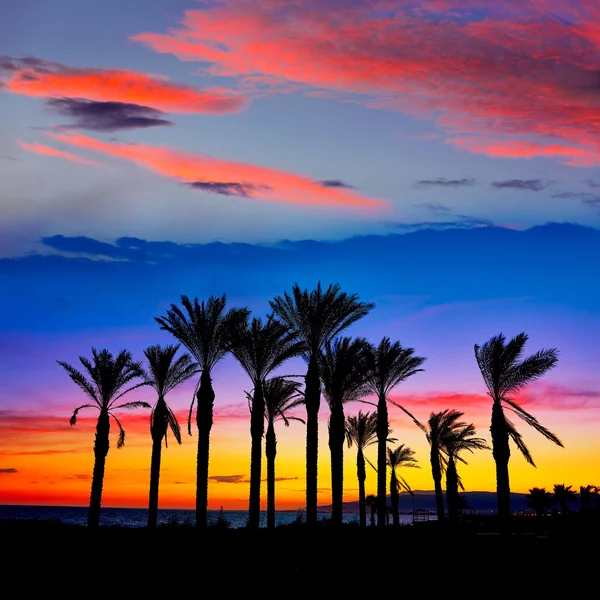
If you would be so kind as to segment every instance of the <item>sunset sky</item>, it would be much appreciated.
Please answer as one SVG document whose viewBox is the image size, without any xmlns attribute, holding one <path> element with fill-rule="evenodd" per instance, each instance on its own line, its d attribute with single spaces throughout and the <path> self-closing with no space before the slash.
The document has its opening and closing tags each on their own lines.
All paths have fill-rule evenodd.
<svg viewBox="0 0 600 600">
<path fill-rule="evenodd" d="M 584 0 L 207 0 L 104 0 L 3 0 L 0 15 L 0 504 L 88 505 L 97 410 L 82 411 L 74 428 L 68 424 L 72 411 L 87 400 L 56 361 L 80 366 L 78 356 L 91 357 L 91 349 L 130 350 L 140 361 L 147 346 L 175 342 L 155 321 L 184 295 L 201 300 L 226 293 L 230 307 L 248 307 L 254 316 L 267 316 L 270 300 L 299 284 L 303 289 L 335 283 L 376 307 L 343 334 L 366 337 L 376 345 L 385 335 L 427 358 L 423 371 L 394 388 L 391 397 L 425 423 L 431 412 L 455 408 L 489 441 L 491 406 L 472 348 L 497 334 L 527 333 L 526 356 L 546 347 L 559 349 L 559 365 L 516 397 L 522 406 L 562 440 L 564 449 L 551 443 L 516 416 L 512 417 L 538 467 L 529 466 L 513 444 L 510 465 L 511 491 L 526 492 L 532 487 L 600 485 L 600 5 Z M 209 509 L 248 509 L 250 443 L 247 374 L 228 356 L 214 369 L 215 419 L 211 436 Z M 117 449 L 114 423 L 104 482 L 103 507 L 147 507 L 151 443 L 148 409 L 117 413 L 127 433 L 125 448 Z M 277 509 L 298 509 L 305 503 L 305 426 L 278 422 Z M 196 430 L 179 447 L 171 437 L 162 459 L 160 508 L 194 508 Z M 389 406 L 393 436 L 414 450 L 420 467 L 401 472 L 415 491 L 433 488 L 426 438 L 401 410 Z M 495 465 L 490 451 L 478 451 L 458 470 L 467 491 L 495 491 Z M 318 504 L 331 503 L 326 401 L 321 402 Z M 192 380 L 167 396 L 184 429 L 195 384 Z M 357 499 L 356 449 L 345 449 L 345 500 Z M 155 402 L 151 388 L 141 388 L 125 398 Z M 283 366 L 279 373 L 302 373 L 306 365 L 299 359 Z M 367 472 L 367 493 L 376 493 L 376 474 Z M 350 402 L 347 416 L 373 407 Z M 366 455 L 375 462 L 375 446 Z"/>
</svg>

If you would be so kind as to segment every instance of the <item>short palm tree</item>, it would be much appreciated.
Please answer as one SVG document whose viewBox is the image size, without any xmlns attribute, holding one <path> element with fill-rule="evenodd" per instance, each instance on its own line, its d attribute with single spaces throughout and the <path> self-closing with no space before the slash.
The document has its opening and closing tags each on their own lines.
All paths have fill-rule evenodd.
<svg viewBox="0 0 600 600">
<path fill-rule="evenodd" d="M 260 525 L 260 501 L 262 462 L 262 444 L 265 428 L 265 408 L 264 388 L 267 376 L 289 359 L 300 355 L 304 345 L 297 338 L 284 324 L 269 315 L 264 323 L 260 317 L 254 317 L 251 322 L 240 329 L 235 338 L 231 351 L 248 375 L 253 385 L 253 393 L 249 396 L 251 417 L 250 422 L 251 444 L 249 507 L 248 529 L 258 529 Z"/>
<path fill-rule="evenodd" d="M 304 357 L 308 365 L 305 377 L 305 396 L 307 423 L 306 444 L 306 515 L 307 525 L 312 527 L 317 524 L 318 486 L 318 420 L 321 392 L 320 355 L 327 342 L 332 340 L 341 332 L 367 314 L 375 304 L 359 301 L 358 295 L 342 292 L 338 284 L 329 285 L 327 289 L 323 289 L 320 282 L 313 291 L 301 290 L 298 284 L 294 284 L 291 294 L 286 292 L 270 301 L 270 306 L 276 316 L 280 320 L 305 343 Z"/>
<path fill-rule="evenodd" d="M 188 419 L 188 432 L 191 436 L 191 419 L 194 402 L 197 402 L 196 421 L 198 432 L 198 440 L 196 474 L 196 528 L 206 528 L 208 524 L 208 486 L 210 443 L 215 395 L 212 383 L 212 368 L 230 352 L 233 334 L 247 321 L 249 314 L 248 308 L 233 308 L 226 310 L 227 299 L 224 293 L 221 297 L 212 296 L 205 302 L 198 302 L 197 297 L 192 301 L 185 295 L 180 296 L 183 309 L 173 303 L 165 316 L 155 318 L 161 329 L 170 333 L 186 348 L 198 364 L 201 374 L 197 390 L 191 404 Z"/>
<path fill-rule="evenodd" d="M 445 437 L 443 441 L 443 450 L 446 456 L 446 499 L 448 507 L 448 515 L 450 520 L 457 521 L 461 508 L 463 508 L 465 503 L 459 493 L 459 489 L 464 491 L 464 487 L 457 471 L 457 461 L 467 465 L 466 460 L 461 456 L 461 452 L 468 451 L 472 453 L 476 450 L 481 449 L 490 449 L 485 439 L 477 436 L 476 430 L 473 424 L 467 424 L 462 427 L 453 430 L 452 433 Z"/>
<path fill-rule="evenodd" d="M 175 360 L 175 356 L 180 346 L 180 344 L 162 347 L 156 344 L 145 349 L 144 353 L 148 362 L 148 368 L 144 374 L 144 380 L 157 392 L 157 400 L 152 410 L 150 421 L 150 430 L 153 443 L 152 448 L 150 474 L 148 528 L 157 528 L 159 487 L 162 447 L 163 439 L 167 447 L 167 433 L 170 428 L 177 442 L 181 445 L 181 437 L 180 426 L 174 413 L 166 401 L 166 396 L 172 389 L 188 380 L 198 372 L 198 365 L 194 362 L 189 354 L 182 354 Z"/>
<path fill-rule="evenodd" d="M 407 467 L 420 468 L 414 455 L 414 451 L 403 444 L 401 444 L 393 449 L 388 447 L 386 465 L 391 468 L 390 481 L 390 489 L 389 487 L 392 518 L 392 522 L 394 526 L 399 526 L 399 494 L 403 489 L 412 495 L 414 495 L 407 481 L 397 473 L 397 469 L 401 467 Z"/>
<path fill-rule="evenodd" d="M 331 521 L 334 526 L 341 526 L 343 522 L 343 486 L 344 446 L 346 439 L 346 421 L 344 411 L 344 405 L 349 402 L 361 400 L 369 391 L 365 380 L 366 372 L 364 360 L 364 352 L 367 342 L 365 338 L 339 337 L 332 341 L 327 342 L 321 356 L 321 375 L 323 395 L 326 400 L 330 410 L 329 427 L 329 444 L 331 459 L 331 473 L 332 507 Z"/>
<path fill-rule="evenodd" d="M 375 528 L 375 519 L 377 511 L 377 496 L 373 494 L 369 494 L 371 495 L 366 496 L 365 501 L 366 506 L 370 507 L 370 526 Z"/>
<path fill-rule="evenodd" d="M 420 367 L 426 359 L 422 357 L 414 356 L 414 348 L 404 348 L 399 342 L 392 343 L 388 337 L 384 337 L 378 345 L 368 344 L 365 354 L 367 373 L 367 384 L 371 393 L 377 396 L 377 428 L 378 442 L 377 465 L 378 527 L 385 527 L 386 497 L 386 480 L 387 440 L 389 433 L 389 421 L 387 403 L 391 403 L 406 413 L 416 425 L 423 429 L 423 425 L 405 408 L 388 397 L 389 392 L 398 384 L 418 372 L 423 371 Z"/>
<path fill-rule="evenodd" d="M 537 516 L 540 517 L 548 514 L 551 507 L 553 506 L 554 502 L 553 494 L 551 492 L 547 491 L 545 487 L 540 488 L 534 487 L 528 490 L 528 494 L 526 498 L 527 503 L 527 507 L 533 509 Z"/>
<path fill-rule="evenodd" d="M 565 484 L 555 484 L 553 490 L 553 504 L 559 506 L 561 515 L 568 515 L 572 510 L 570 504 L 578 503 L 579 496 L 578 492 L 573 489 L 571 485 L 566 486 Z"/>
<path fill-rule="evenodd" d="M 94 462 L 88 519 L 88 527 L 99 527 L 102 496 L 106 459 L 109 449 L 110 417 L 114 419 L 119 429 L 117 448 L 123 447 L 125 440 L 125 431 L 113 411 L 140 407 L 151 408 L 147 402 L 136 401 L 117 404 L 118 400 L 129 392 L 146 384 L 145 380 L 129 386 L 134 380 L 143 376 L 142 362 L 135 362 L 130 351 L 122 350 L 115 358 L 107 349 L 99 350 L 92 348 L 92 361 L 80 355 L 79 359 L 87 374 L 87 376 L 66 362 L 56 361 L 65 369 L 72 380 L 92 402 L 81 405 L 75 409 L 70 419 L 70 425 L 75 426 L 79 411 L 85 408 L 99 409 L 94 446 Z"/>
<path fill-rule="evenodd" d="M 359 492 L 359 524 L 362 528 L 366 526 L 366 508 L 367 504 L 365 492 L 366 470 L 366 463 L 364 455 L 364 449 L 368 446 L 377 443 L 377 416 L 376 412 L 371 412 L 363 413 L 360 409 L 357 416 L 348 416 L 346 419 L 346 436 L 348 447 L 356 446 L 357 450 L 357 457 L 356 461 Z M 370 497 L 375 501 L 375 496 Z"/>
<path fill-rule="evenodd" d="M 282 420 L 287 427 L 291 421 L 297 421 L 306 424 L 302 418 L 290 414 L 291 411 L 304 404 L 304 397 L 300 390 L 301 384 L 283 377 L 274 377 L 265 381 L 264 386 L 265 413 L 267 424 L 265 440 L 267 465 L 267 529 L 273 529 L 275 525 L 275 463 L 277 451 L 277 439 L 275 429 L 275 421 Z"/>
<path fill-rule="evenodd" d="M 536 380 L 549 370 L 556 366 L 559 352 L 555 349 L 543 349 L 526 358 L 522 358 L 523 350 L 528 337 L 525 333 L 520 333 L 507 342 L 503 334 L 496 335 L 480 346 L 476 344 L 474 348 L 476 360 L 493 404 L 490 430 L 492 439 L 492 450 L 496 466 L 497 510 L 500 526 L 504 533 L 508 531 L 511 512 L 510 505 L 509 461 L 510 457 L 509 441 L 511 438 L 530 465 L 535 466 L 533 459 L 521 436 L 505 413 L 505 409 L 509 409 L 549 440 L 562 447 L 562 443 L 558 437 L 539 423 L 536 418 L 527 412 L 511 397 L 532 381 Z"/>
<path fill-rule="evenodd" d="M 432 475 L 434 482 L 437 518 L 440 523 L 444 520 L 445 516 L 443 491 L 442 486 L 442 476 L 447 464 L 447 460 L 444 455 L 445 445 L 445 441 L 458 430 L 464 428 L 467 424 L 458 420 L 465 414 L 453 409 L 447 409 L 436 413 L 431 413 L 424 431 L 430 446 L 430 459 Z"/>
</svg>

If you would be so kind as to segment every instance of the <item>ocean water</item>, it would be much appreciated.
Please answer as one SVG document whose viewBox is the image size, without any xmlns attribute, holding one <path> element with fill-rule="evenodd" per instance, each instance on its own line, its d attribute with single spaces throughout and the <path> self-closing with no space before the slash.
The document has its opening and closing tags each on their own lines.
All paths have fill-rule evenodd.
<svg viewBox="0 0 600 600">
<path fill-rule="evenodd" d="M 53 521 L 57 520 L 66 525 L 87 525 L 88 507 L 43 506 L 5 505 L 0 505 L 0 519 L 13 519 Z M 100 516 L 100 526 L 118 526 L 132 528 L 147 527 L 148 509 L 120 508 L 102 508 Z M 195 525 L 195 510 L 182 510 L 158 509 L 158 525 Z M 219 519 L 224 519 L 230 528 L 242 528 L 246 526 L 248 517 L 248 511 L 209 511 L 209 524 L 216 524 Z M 305 522 L 304 513 L 297 511 L 277 511 L 276 516 L 276 526 L 290 524 L 299 519 Z M 343 516 L 344 523 L 358 523 L 358 514 L 348 513 Z M 409 525 L 413 523 L 413 516 L 404 514 L 399 516 L 401 524 Z M 266 528 L 266 511 L 262 511 L 260 517 L 260 527 Z M 330 519 L 330 513 L 319 513 L 319 519 Z M 430 514 L 429 519 L 434 520 L 436 515 Z"/>
</svg>

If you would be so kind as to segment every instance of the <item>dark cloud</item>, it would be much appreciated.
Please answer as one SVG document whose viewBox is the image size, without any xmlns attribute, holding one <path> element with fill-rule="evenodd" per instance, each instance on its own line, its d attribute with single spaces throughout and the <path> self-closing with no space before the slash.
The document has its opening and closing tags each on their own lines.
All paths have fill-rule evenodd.
<svg viewBox="0 0 600 600">
<path fill-rule="evenodd" d="M 196 189 L 227 196 L 234 196 L 251 197 L 254 191 L 261 190 L 266 190 L 270 189 L 270 186 L 264 185 L 256 186 L 258 185 L 235 182 L 207 182 L 198 181 L 186 183 L 188 186 Z"/>
<path fill-rule="evenodd" d="M 588 198 L 581 201 L 582 203 L 587 205 L 593 208 L 597 208 L 600 209 L 600 197 L 597 196 L 593 198 Z"/>
<path fill-rule="evenodd" d="M 474 185 L 476 180 L 475 178 L 448 179 L 440 177 L 435 179 L 427 180 L 422 180 L 418 181 L 416 185 L 420 187 L 452 187 L 454 188 Z"/>
<path fill-rule="evenodd" d="M 570 199 L 579 200 L 583 204 L 589 206 L 593 208 L 600 208 L 600 196 L 591 193 L 585 192 L 562 192 L 555 194 L 551 197 L 569 200 Z"/>
<path fill-rule="evenodd" d="M 340 180 L 321 180 L 317 182 L 324 187 L 337 188 L 343 188 L 354 189 L 354 186 L 347 184 L 344 182 Z"/>
<path fill-rule="evenodd" d="M 110 101 L 103 102 L 69 98 L 54 98 L 46 101 L 47 108 L 57 114 L 75 119 L 73 123 L 66 125 L 69 127 L 90 130 L 110 132 L 121 130 L 152 127 L 157 126 L 172 125 L 172 122 L 161 118 L 164 113 L 156 109 L 141 105 Z"/>
<path fill-rule="evenodd" d="M 32 71 L 42 74 L 53 72 L 57 67 L 64 68 L 58 63 L 57 63 L 34 57 L 25 57 L 17 58 L 6 56 L 0 56 L 0 70 L 11 72 L 18 71 L 24 68 L 30 69 Z M 34 80 L 35 76 L 30 74 L 27 78 Z"/>
<path fill-rule="evenodd" d="M 430 211 L 438 213 L 441 212 L 448 212 L 452 209 L 440 203 L 418 203 L 413 206 L 425 208 Z"/>
<path fill-rule="evenodd" d="M 520 189 L 538 192 L 543 190 L 550 186 L 553 182 L 551 181 L 545 181 L 538 179 L 531 179 L 527 180 L 521 179 L 510 179 L 512 180 L 494 181 L 491 184 L 492 187 L 499 189 L 509 188 L 510 189 Z"/>
<path fill-rule="evenodd" d="M 216 475 L 214 476 L 210 476 L 208 480 L 214 481 L 220 483 L 230 483 L 234 484 L 243 483 L 248 483 L 249 479 L 244 475 L 232 475 L 222 476 Z"/>
<path fill-rule="evenodd" d="M 391 221 L 384 222 L 385 225 L 397 229 L 408 231 L 431 230 L 460 229 L 471 229 L 485 227 L 497 227 L 492 221 L 484 219 L 479 219 L 471 217 L 459 215 L 455 215 L 457 219 L 450 221 L 435 221 L 413 222 L 407 223 Z"/>
<path fill-rule="evenodd" d="M 0 160 L 8 160 L 13 161 L 17 161 L 20 159 L 7 155 L 3 155 L 5 156 L 0 156 Z"/>
<path fill-rule="evenodd" d="M 14 468 L 0 468 L 0 473 L 10 474 L 19 472 Z"/>
<path fill-rule="evenodd" d="M 600 188 L 600 182 L 594 182 L 596 181 L 589 179 L 585 179 L 587 180 L 583 180 L 583 184 L 584 182 L 588 187 L 596 189 L 596 188 Z"/>
</svg>

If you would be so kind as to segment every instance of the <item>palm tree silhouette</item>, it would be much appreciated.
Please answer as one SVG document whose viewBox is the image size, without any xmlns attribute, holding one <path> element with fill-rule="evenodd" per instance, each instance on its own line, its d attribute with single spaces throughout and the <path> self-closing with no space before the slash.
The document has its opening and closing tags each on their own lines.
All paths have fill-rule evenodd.
<svg viewBox="0 0 600 600">
<path fill-rule="evenodd" d="M 450 519 L 454 521 L 458 519 L 460 510 L 464 507 L 464 502 L 459 494 L 459 489 L 464 491 L 464 487 L 457 471 L 456 462 L 467 464 L 466 460 L 459 455 L 464 451 L 468 451 L 472 453 L 477 449 L 490 449 L 485 439 L 480 437 L 476 437 L 477 433 L 473 424 L 465 424 L 460 428 L 453 430 L 451 434 L 445 437 L 443 441 L 443 448 L 446 454 L 447 465 L 446 466 L 446 499 L 448 507 L 448 515 Z M 459 418 L 463 417 L 463 413 L 459 413 Z"/>
<path fill-rule="evenodd" d="M 162 347 L 156 344 L 145 349 L 144 353 L 148 362 L 148 369 L 144 374 L 144 379 L 149 386 L 153 387 L 158 396 L 150 417 L 150 429 L 152 440 L 152 448 L 150 474 L 148 528 L 157 528 L 159 487 L 162 447 L 163 439 L 167 448 L 167 432 L 171 430 L 177 442 L 181 445 L 181 437 L 180 426 L 174 413 L 167 403 L 165 396 L 175 387 L 188 380 L 198 372 L 198 365 L 194 362 L 189 354 L 184 354 L 175 359 L 180 344 Z"/>
<path fill-rule="evenodd" d="M 344 444 L 346 440 L 346 423 L 344 411 L 344 404 L 351 401 L 358 401 L 370 392 L 365 381 L 364 349 L 367 343 L 365 338 L 338 337 L 332 342 L 327 342 L 321 356 L 321 377 L 323 389 L 323 395 L 327 402 L 330 410 L 329 427 L 329 444 L 331 459 L 332 512 L 331 521 L 334 526 L 341 526 L 343 522 L 343 486 Z"/>
<path fill-rule="evenodd" d="M 527 507 L 535 511 L 536 516 L 540 517 L 548 514 L 551 507 L 553 506 L 554 502 L 553 494 L 551 492 L 547 491 L 545 487 L 540 488 L 534 487 L 528 490 L 528 494 L 526 499 L 527 503 Z"/>
<path fill-rule="evenodd" d="M 333 340 L 339 333 L 364 316 L 373 308 L 375 304 L 358 301 L 358 295 L 342 292 L 339 284 L 332 284 L 324 291 L 319 281 L 314 291 L 303 290 L 295 283 L 290 294 L 286 292 L 270 301 L 270 306 L 276 316 L 294 332 L 305 345 L 304 357 L 308 365 L 305 377 L 305 397 L 307 421 L 306 446 L 306 522 L 311 528 L 317 524 L 318 483 L 318 419 L 321 390 L 320 357 L 321 352 L 327 342 Z"/>
<path fill-rule="evenodd" d="M 562 447 L 562 443 L 558 437 L 540 424 L 537 419 L 527 412 L 510 396 L 521 390 L 530 382 L 537 379 L 558 364 L 557 349 L 544 349 L 522 360 L 523 349 L 528 337 L 524 332 L 517 335 L 507 343 L 505 337 L 502 333 L 491 338 L 481 346 L 475 344 L 474 348 L 476 360 L 493 404 L 490 430 L 492 439 L 492 450 L 496 466 L 497 510 L 500 528 L 504 533 L 508 533 L 511 512 L 510 505 L 509 461 L 510 457 L 509 439 L 512 439 L 529 464 L 535 467 L 533 459 L 521 436 L 506 415 L 504 409 L 509 409 L 552 442 Z"/>
<path fill-rule="evenodd" d="M 409 485 L 404 478 L 399 475 L 396 470 L 401 467 L 407 467 L 420 468 L 414 455 L 414 450 L 402 444 L 393 449 L 387 446 L 387 455 L 386 464 L 391 468 L 390 481 L 390 498 L 392 517 L 392 522 L 394 526 L 399 526 L 399 494 L 403 489 L 412 495 L 414 495 Z"/>
<path fill-rule="evenodd" d="M 188 432 L 191 436 L 191 419 L 194 402 L 197 402 L 196 421 L 198 432 L 197 464 L 196 473 L 196 528 L 206 528 L 208 524 L 208 488 L 210 437 L 213 421 L 213 411 L 215 395 L 212 383 L 211 372 L 215 365 L 229 353 L 234 332 L 245 324 L 249 315 L 249 309 L 232 308 L 226 311 L 227 298 L 224 293 L 221 297 L 210 296 L 208 301 L 199 303 L 196 297 L 193 302 L 185 295 L 181 296 L 182 309 L 173 303 L 165 316 L 155 318 L 161 329 L 171 333 L 180 343 L 184 345 L 197 362 L 201 373 L 195 396 L 192 400 L 188 417 Z"/>
<path fill-rule="evenodd" d="M 378 345 L 368 344 L 365 354 L 367 373 L 367 384 L 371 392 L 377 396 L 377 427 L 378 443 L 377 466 L 377 511 L 379 527 L 385 527 L 386 497 L 386 484 L 387 438 L 389 434 L 388 401 L 406 413 L 419 428 L 423 429 L 423 425 L 405 408 L 388 397 L 389 392 L 401 382 L 418 372 L 423 371 L 420 367 L 426 359 L 422 357 L 414 356 L 414 348 L 404 348 L 398 341 L 392 344 L 388 337 L 384 337 Z"/>
<path fill-rule="evenodd" d="M 282 420 L 287 427 L 291 421 L 298 421 L 305 424 L 304 419 L 288 414 L 294 409 L 304 404 L 304 397 L 300 390 L 301 384 L 283 377 L 274 377 L 266 380 L 263 387 L 267 425 L 265 440 L 267 469 L 267 529 L 273 529 L 275 525 L 275 462 L 277 451 L 277 441 L 274 423 L 278 420 Z"/>
<path fill-rule="evenodd" d="M 579 496 L 578 492 L 573 489 L 571 485 L 566 486 L 565 484 L 555 484 L 553 490 L 553 504 L 558 505 L 559 506 L 561 515 L 566 515 L 573 511 L 572 510 L 569 505 L 578 502 Z"/>
<path fill-rule="evenodd" d="M 447 464 L 447 459 L 443 454 L 445 450 L 445 442 L 450 437 L 458 430 L 463 428 L 468 424 L 458 421 L 465 414 L 453 409 L 447 409 L 440 412 L 430 414 L 427 425 L 424 429 L 425 434 L 430 446 L 430 459 L 432 476 L 434 481 L 434 486 L 436 505 L 437 518 L 440 523 L 444 520 L 445 516 L 443 491 L 442 486 L 442 476 Z"/>
<path fill-rule="evenodd" d="M 375 518 L 377 510 L 377 496 L 373 494 L 369 494 L 371 495 L 366 496 L 365 501 L 366 506 L 370 507 L 370 526 L 375 528 Z"/>
<path fill-rule="evenodd" d="M 270 314 L 264 324 L 262 318 L 256 317 L 237 332 L 232 347 L 231 352 L 247 373 L 253 385 L 252 395 L 247 395 L 250 401 L 250 418 L 251 446 L 249 506 L 248 528 L 258 530 L 260 523 L 260 502 L 262 459 L 262 444 L 265 428 L 265 410 L 264 385 L 269 374 L 290 358 L 300 355 L 304 344 L 298 341 L 296 335 L 288 329 L 286 325 L 274 319 Z"/>
<path fill-rule="evenodd" d="M 126 387 L 135 379 L 143 376 L 143 370 L 140 362 L 133 361 L 133 356 L 129 351 L 123 350 L 115 357 L 106 349 L 98 351 L 92 347 L 92 361 L 80 355 L 79 359 L 89 378 L 66 362 L 57 361 L 67 372 L 72 381 L 93 401 L 82 405 L 75 409 L 70 419 L 71 426 L 75 425 L 79 411 L 85 408 L 94 408 L 99 410 L 94 445 L 94 462 L 88 518 L 88 527 L 99 527 L 100 514 L 106 459 L 109 449 L 110 417 L 114 419 L 119 429 L 117 448 L 123 447 L 125 440 L 125 432 L 119 420 L 114 414 L 114 410 L 143 407 L 150 408 L 148 402 L 136 401 L 116 404 L 119 399 L 129 392 L 146 384 L 145 381 Z"/>
<path fill-rule="evenodd" d="M 364 449 L 368 446 L 377 443 L 377 416 L 376 412 L 371 412 L 363 413 L 360 409 L 357 416 L 348 416 L 346 419 L 346 436 L 348 447 L 356 446 L 357 450 L 357 457 L 356 461 L 359 492 L 359 524 L 362 528 L 366 526 L 366 509 L 367 503 L 365 493 L 366 469 L 366 463 L 364 455 Z M 372 495 L 370 496 L 374 501 L 376 497 Z"/>
</svg>

